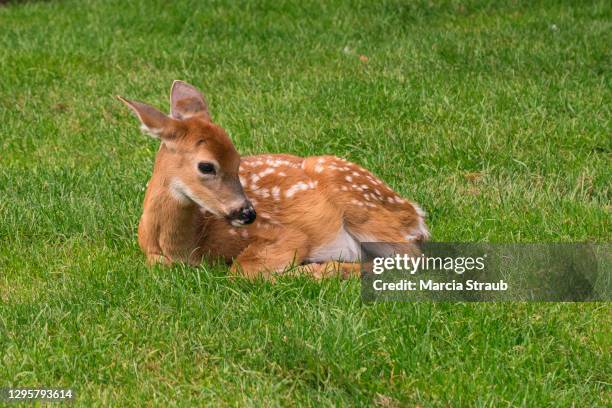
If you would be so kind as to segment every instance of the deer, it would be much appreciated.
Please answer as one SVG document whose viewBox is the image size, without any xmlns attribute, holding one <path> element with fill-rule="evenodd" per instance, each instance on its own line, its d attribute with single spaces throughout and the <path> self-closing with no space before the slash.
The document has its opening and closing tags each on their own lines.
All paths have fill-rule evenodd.
<svg viewBox="0 0 612 408">
<path fill-rule="evenodd" d="M 364 242 L 380 242 L 401 243 L 417 253 L 420 244 L 430 236 L 425 220 L 425 214 L 416 203 L 403 198 L 372 173 L 357 164 L 332 155 L 301 157 L 289 154 L 269 154 L 241 156 L 224 129 L 212 121 L 207 102 L 202 93 L 192 85 L 176 79 L 172 85 L 170 93 L 170 113 L 166 114 L 144 103 L 117 96 L 138 118 L 142 131 L 160 141 L 151 177 L 146 188 L 142 214 L 138 227 L 138 242 L 149 264 L 172 264 L 177 262 L 196 265 L 219 258 L 230 265 L 230 275 L 253 279 L 260 277 L 270 279 L 289 270 L 304 273 L 316 279 L 336 275 L 346 278 L 360 275 L 360 244 Z"/>
</svg>

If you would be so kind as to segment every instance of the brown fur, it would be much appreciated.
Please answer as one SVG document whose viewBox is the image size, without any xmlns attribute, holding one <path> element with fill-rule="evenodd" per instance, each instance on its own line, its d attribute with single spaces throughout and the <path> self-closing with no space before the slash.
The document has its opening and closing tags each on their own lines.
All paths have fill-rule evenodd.
<svg viewBox="0 0 612 408">
<path fill-rule="evenodd" d="M 282 271 L 292 265 L 297 265 L 297 270 L 319 278 L 337 273 L 343 276 L 358 275 L 358 264 L 338 262 L 327 258 L 323 264 L 301 265 L 316 251 L 329 245 L 341 230 L 346 230 L 359 241 L 377 241 L 415 244 L 428 237 L 422 214 L 416 205 L 400 197 L 371 173 L 357 165 L 332 156 L 302 158 L 286 154 L 249 156 L 241 158 L 224 130 L 211 122 L 206 102 L 196 89 L 185 83 L 175 82 L 171 99 L 173 117 L 162 117 L 147 105 L 122 99 L 137 115 L 147 130 L 162 139 L 144 201 L 144 209 L 138 230 L 139 243 L 150 262 L 171 263 L 177 261 L 199 264 L 204 259 L 219 258 L 233 263 L 231 272 L 251 278 Z M 253 223 L 239 228 L 231 226 L 225 218 L 236 206 L 246 202 L 247 197 L 253 204 L 258 216 Z M 209 181 L 197 172 L 196 164 L 203 160 L 213 161 L 219 165 L 217 177 Z M 185 193 L 190 199 L 183 197 L 181 191 Z"/>
</svg>

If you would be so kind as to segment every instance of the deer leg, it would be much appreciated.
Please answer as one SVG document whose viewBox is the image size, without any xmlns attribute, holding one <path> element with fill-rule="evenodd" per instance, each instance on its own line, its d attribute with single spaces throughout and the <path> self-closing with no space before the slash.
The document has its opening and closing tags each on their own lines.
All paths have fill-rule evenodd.
<svg viewBox="0 0 612 408">
<path fill-rule="evenodd" d="M 321 279 L 339 276 L 344 279 L 361 276 L 361 264 L 357 263 L 333 261 L 329 261 L 321 264 L 315 263 L 302 265 L 295 269 L 299 272 L 306 273 L 316 279 Z"/>
<path fill-rule="evenodd" d="M 288 273 L 298 275 L 306 275 L 318 280 L 339 276 L 344 279 L 348 279 L 352 277 L 360 277 L 361 273 L 361 265 L 358 263 L 350 263 L 333 261 L 322 263 L 323 264 L 315 263 L 294 266 Z M 237 259 L 231 268 L 232 275 L 241 275 L 249 279 L 253 279 L 259 276 L 266 278 L 271 278 L 271 274 L 283 271 L 293 264 L 297 262 L 296 252 L 291 253 L 286 254 L 294 254 L 287 258 L 288 262 L 279 262 L 277 268 L 272 267 L 273 264 L 260 259 L 256 261 L 250 260 L 243 260 Z"/>
<path fill-rule="evenodd" d="M 307 238 L 302 232 L 290 230 L 283 233 L 274 241 L 264 240 L 258 240 L 252 243 L 246 248 L 242 252 L 235 260 L 229 272 L 235 276 L 242 276 L 248 279 L 254 279 L 260 276 L 264 278 L 269 279 L 273 273 L 283 271 L 291 265 L 300 265 L 307 253 Z"/>
<path fill-rule="evenodd" d="M 157 264 L 164 265 L 170 265 L 172 264 L 172 260 L 162 254 L 152 253 L 148 253 L 147 256 L 147 265 L 149 266 L 153 266 Z"/>
<path fill-rule="evenodd" d="M 303 274 L 311 276 L 315 279 L 320 279 L 339 275 L 344 278 L 348 278 L 352 276 L 360 276 L 360 264 L 332 261 L 320 264 L 315 263 L 300 265 L 306 256 L 308 237 L 298 231 L 288 231 L 280 236 L 278 240 L 272 242 L 268 241 L 256 241 L 247 247 L 237 258 L 230 269 L 230 273 L 235 276 L 242 276 L 252 280 L 259 277 L 270 279 L 272 274 L 284 271 L 291 266 L 296 265 L 288 272 L 292 274 Z"/>
</svg>

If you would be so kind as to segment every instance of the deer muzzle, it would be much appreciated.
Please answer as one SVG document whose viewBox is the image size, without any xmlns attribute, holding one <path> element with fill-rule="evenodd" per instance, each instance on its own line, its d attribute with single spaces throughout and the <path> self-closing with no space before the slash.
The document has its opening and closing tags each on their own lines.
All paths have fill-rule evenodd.
<svg viewBox="0 0 612 408">
<path fill-rule="evenodd" d="M 256 212 L 254 208 L 251 203 L 247 200 L 242 207 L 232 211 L 229 215 L 228 218 L 231 224 L 238 227 L 253 223 L 256 218 Z"/>
</svg>

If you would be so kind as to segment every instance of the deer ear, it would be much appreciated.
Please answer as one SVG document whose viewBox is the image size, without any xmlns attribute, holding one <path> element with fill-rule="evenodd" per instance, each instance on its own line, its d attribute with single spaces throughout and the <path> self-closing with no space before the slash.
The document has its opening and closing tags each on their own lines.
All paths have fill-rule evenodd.
<svg viewBox="0 0 612 408">
<path fill-rule="evenodd" d="M 195 116 L 200 116 L 207 120 L 211 118 L 208 110 L 208 106 L 204 97 L 196 88 L 189 84 L 179 80 L 175 80 L 172 85 L 170 98 L 171 108 L 171 116 L 176 119 L 184 119 Z"/>
<path fill-rule="evenodd" d="M 140 102 L 128 100 L 120 96 L 116 97 L 129 107 L 141 122 L 141 130 L 155 138 L 170 139 L 174 136 L 176 128 L 176 121 L 161 112 L 155 108 L 146 104 Z"/>
</svg>

